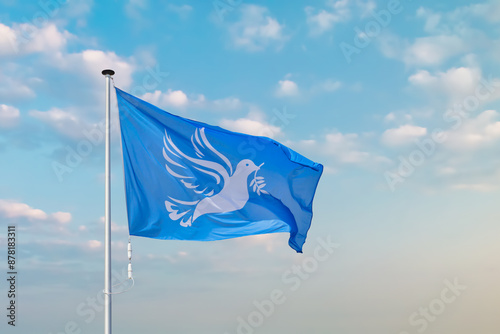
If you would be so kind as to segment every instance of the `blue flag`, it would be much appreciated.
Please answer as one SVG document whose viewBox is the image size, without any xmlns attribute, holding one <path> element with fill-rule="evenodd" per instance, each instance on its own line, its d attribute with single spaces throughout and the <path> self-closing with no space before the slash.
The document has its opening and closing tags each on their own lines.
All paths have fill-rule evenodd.
<svg viewBox="0 0 500 334">
<path fill-rule="evenodd" d="M 124 166 L 129 233 L 133 235 L 161 239 L 191 240 L 210 241 L 265 233 L 290 232 L 289 246 L 301 253 L 312 219 L 312 203 L 317 185 L 323 170 L 323 166 L 308 159 L 272 139 L 232 132 L 221 128 L 173 115 L 116 88 L 119 109 Z"/>
</svg>

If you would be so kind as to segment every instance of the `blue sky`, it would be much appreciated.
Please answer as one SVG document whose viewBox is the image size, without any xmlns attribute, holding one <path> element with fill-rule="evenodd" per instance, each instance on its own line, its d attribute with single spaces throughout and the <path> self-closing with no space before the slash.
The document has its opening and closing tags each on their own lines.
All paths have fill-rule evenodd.
<svg viewBox="0 0 500 334">
<path fill-rule="evenodd" d="M 18 225 L 18 325 L 13 329 L 1 320 L 2 333 L 89 333 L 103 330 L 103 316 L 98 298 L 103 286 L 104 149 L 101 127 L 104 116 L 104 68 L 114 68 L 116 86 L 175 114 L 246 133 L 270 136 L 325 166 L 314 203 L 314 220 L 302 255 L 288 248 L 286 234 L 265 235 L 210 243 L 152 240 L 133 237 L 135 288 L 114 298 L 114 331 L 121 333 L 285 333 L 398 334 L 419 333 L 440 334 L 498 333 L 500 325 L 496 311 L 499 307 L 499 228 L 500 160 L 497 156 L 500 139 L 500 79 L 498 53 L 500 49 L 500 3 L 493 1 L 382 1 L 366 0 L 306 1 L 167 1 L 59 1 L 21 2 L 0 0 L 0 197 L 0 247 L 6 252 L 6 225 Z M 127 227 L 119 130 L 115 127 L 112 134 L 113 269 L 120 274 L 126 266 Z M 271 313 L 258 308 L 274 294 Z M 118 119 L 113 96 L 113 123 Z M 321 249 L 324 244 L 334 243 L 336 248 Z M 7 306 L 6 294 L 2 292 L 1 303 Z"/>
</svg>

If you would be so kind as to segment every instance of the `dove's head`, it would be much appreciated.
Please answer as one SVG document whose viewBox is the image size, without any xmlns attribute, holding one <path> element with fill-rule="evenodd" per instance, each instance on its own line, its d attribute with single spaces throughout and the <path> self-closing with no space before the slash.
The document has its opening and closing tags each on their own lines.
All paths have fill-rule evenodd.
<svg viewBox="0 0 500 334">
<path fill-rule="evenodd" d="M 240 161 L 237 166 L 236 169 L 235 174 L 239 174 L 250 175 L 251 173 L 260 169 L 260 166 L 255 165 L 252 161 L 248 159 L 243 159 L 245 160 Z"/>
</svg>

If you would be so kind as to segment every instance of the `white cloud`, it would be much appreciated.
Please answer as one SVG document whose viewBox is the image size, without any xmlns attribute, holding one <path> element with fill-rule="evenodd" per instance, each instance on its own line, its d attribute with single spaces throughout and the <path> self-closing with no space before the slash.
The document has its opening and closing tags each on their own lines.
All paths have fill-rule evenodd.
<svg viewBox="0 0 500 334">
<path fill-rule="evenodd" d="M 40 120 L 47 124 L 58 131 L 60 133 L 70 138 L 79 139 L 84 137 L 83 130 L 89 130 L 98 125 L 92 125 L 85 121 L 80 117 L 79 117 L 75 111 L 65 111 L 57 108 L 53 108 L 47 111 L 39 111 L 33 110 L 29 112 L 30 116 Z"/>
<path fill-rule="evenodd" d="M 331 93 L 336 91 L 340 89 L 343 85 L 340 81 L 331 79 L 327 79 L 313 83 L 310 87 L 301 87 L 300 89 L 298 85 L 295 81 L 291 80 L 292 74 L 287 74 L 283 80 L 278 81 L 278 85 L 275 92 L 275 96 L 280 97 L 292 97 L 299 96 L 307 98 L 310 98 L 318 94 Z"/>
<path fill-rule="evenodd" d="M 468 190 L 482 192 L 487 192 L 496 190 L 499 186 L 487 183 L 478 183 L 476 184 L 456 184 L 452 186 L 452 189 L 459 190 Z"/>
<path fill-rule="evenodd" d="M 386 163 L 390 160 L 385 157 L 368 152 L 362 149 L 363 143 L 362 144 L 363 139 L 357 133 L 346 133 L 346 134 L 336 131 L 334 131 L 327 134 L 320 140 L 314 140 L 312 139 L 299 141 L 296 145 L 299 151 L 315 152 L 318 154 L 332 159 L 328 169 L 329 173 L 336 173 L 339 165 L 351 165 L 353 164 L 371 167 Z"/>
<path fill-rule="evenodd" d="M 492 24 L 500 22 L 500 2 L 493 0 L 485 2 L 458 7 L 448 12 L 436 12 L 429 8 L 421 7 L 416 11 L 416 17 L 423 21 L 423 29 L 429 35 L 410 40 L 403 39 L 386 32 L 381 35 L 377 40 L 382 52 L 386 57 L 397 59 L 410 66 L 434 66 L 442 64 L 448 60 L 474 50 L 483 49 L 485 53 L 493 53 L 496 47 L 496 41 L 491 38 L 489 33 L 497 28 Z"/>
<path fill-rule="evenodd" d="M 128 231 L 128 226 L 124 225 L 120 225 L 113 221 L 111 221 L 111 231 L 117 233 L 127 233 Z M 105 224 L 105 217 L 103 216 L 101 217 L 100 218 L 100 222 L 101 224 Z"/>
<path fill-rule="evenodd" d="M 146 9 L 148 6 L 149 5 L 148 0 L 128 0 L 126 5 L 125 6 L 126 11 L 133 11 L 139 8 L 144 9 Z"/>
<path fill-rule="evenodd" d="M 143 10 L 147 9 L 149 4 L 147 0 L 128 0 L 124 8 L 127 16 L 133 19 L 142 19 L 141 12 Z"/>
<path fill-rule="evenodd" d="M 17 45 L 17 36 L 15 31 L 8 26 L 4 25 L 5 24 L 0 23 L 0 55 L 9 55 L 17 53 L 18 48 Z"/>
<path fill-rule="evenodd" d="M 97 240 L 88 240 L 86 246 L 90 249 L 97 249 L 101 248 L 102 244 L 103 243 Z"/>
<path fill-rule="evenodd" d="M 94 122 L 90 121 L 91 117 L 89 117 L 87 108 L 72 108 L 64 110 L 57 108 L 52 108 L 47 111 L 30 110 L 28 114 L 32 117 L 39 120 L 55 130 L 60 134 L 67 138 L 75 140 L 84 140 L 88 141 L 91 137 L 91 142 L 97 145 L 99 142 L 104 140 L 105 128 L 105 121 L 103 118 L 98 122 Z M 119 139 L 119 124 L 118 115 L 112 112 L 111 117 L 111 135 L 113 139 Z"/>
<path fill-rule="evenodd" d="M 474 118 L 464 120 L 458 129 L 445 132 L 445 135 L 447 139 L 444 145 L 448 148 L 456 151 L 475 150 L 496 144 L 500 141 L 500 128 L 499 113 L 493 110 L 486 110 L 478 115 Z"/>
<path fill-rule="evenodd" d="M 265 117 L 262 113 L 257 111 L 253 111 L 248 114 L 247 117 L 234 120 L 226 119 L 221 119 L 220 126 L 229 130 L 237 132 L 244 133 L 252 135 L 269 137 L 271 138 L 275 138 L 283 135 L 281 128 L 276 126 L 272 125 L 265 121 Z"/>
<path fill-rule="evenodd" d="M 93 50 L 89 49 L 78 53 L 70 53 L 68 54 L 59 52 L 52 55 L 51 64 L 60 69 L 66 71 L 76 72 L 81 76 L 89 78 L 97 85 L 102 85 L 103 79 L 101 72 L 102 69 L 109 68 L 115 70 L 114 80 L 120 83 L 120 87 L 126 89 L 132 84 L 132 74 L 135 69 L 135 67 L 133 59 L 126 59 L 113 52 L 106 52 L 99 50 Z"/>
<path fill-rule="evenodd" d="M 444 167 L 438 168 L 437 173 L 439 175 L 444 175 L 448 176 L 456 174 L 457 172 L 456 168 L 451 167 L 447 166 L 449 167 Z"/>
<path fill-rule="evenodd" d="M 18 202 L 12 200 L 8 200 L 0 199 L 0 213 L 6 218 L 26 218 L 32 220 L 45 220 L 50 216 L 43 211 L 39 209 L 35 209 L 24 203 Z"/>
<path fill-rule="evenodd" d="M 436 84 L 438 82 L 438 78 L 435 76 L 431 75 L 429 71 L 425 70 L 420 70 L 415 73 L 415 74 L 411 75 L 408 79 L 409 82 L 415 85 L 422 86 L 428 86 Z"/>
<path fill-rule="evenodd" d="M 324 91 L 328 92 L 332 92 L 338 90 L 342 85 L 340 81 L 327 80 L 320 85 L 320 86 Z"/>
<path fill-rule="evenodd" d="M 22 100 L 31 98 L 35 97 L 35 92 L 30 87 L 26 85 L 26 80 L 22 80 L 21 78 L 7 76 L 0 72 L 0 98 L 4 101 Z"/>
<path fill-rule="evenodd" d="M 320 35 L 323 33 L 332 29 L 336 23 L 347 21 L 350 17 L 349 0 L 341 0 L 337 1 L 328 1 L 327 4 L 330 8 L 328 9 L 317 9 L 308 5 L 305 9 L 306 17 L 306 21 L 309 27 L 310 33 L 311 35 L 316 36 Z"/>
<path fill-rule="evenodd" d="M 283 236 L 278 233 L 272 234 L 262 234 L 249 236 L 240 240 L 240 244 L 246 243 L 250 247 L 260 247 L 264 249 L 268 253 L 273 253 L 275 250 L 280 248 L 286 241 Z"/>
<path fill-rule="evenodd" d="M 18 121 L 20 116 L 20 113 L 18 109 L 12 106 L 9 106 L 4 104 L 0 104 L 0 127 L 5 127 L 3 128 L 11 127 L 17 124 Z"/>
<path fill-rule="evenodd" d="M 395 112 L 390 112 L 389 114 L 385 115 L 383 119 L 385 123 L 390 123 L 403 124 L 412 122 L 413 118 L 412 114 L 419 117 L 423 117 L 428 118 L 431 113 L 432 112 L 427 109 L 412 109 L 414 110 L 410 110 Z"/>
<path fill-rule="evenodd" d="M 85 16 L 91 13 L 94 2 L 93 0 L 79 0 L 79 1 L 59 2 L 59 3 L 64 5 L 60 8 L 61 12 L 54 11 L 53 13 L 65 18 L 73 20 L 77 20 L 77 24 L 81 27 L 86 25 Z"/>
<path fill-rule="evenodd" d="M 187 96 L 183 91 L 179 90 L 175 90 L 175 92 L 169 88 L 167 92 L 161 92 L 159 89 L 152 93 L 145 93 L 141 98 L 155 105 L 159 105 L 169 107 L 174 107 L 179 108 L 187 106 L 189 100 Z"/>
<path fill-rule="evenodd" d="M 252 135 L 260 136 L 264 136 L 273 138 L 274 137 L 281 132 L 280 128 L 270 125 L 264 122 L 246 118 L 239 118 L 241 119 L 233 120 L 223 119 L 220 123 L 222 127 L 237 132 L 244 133 Z"/>
<path fill-rule="evenodd" d="M 186 4 L 180 5 L 175 5 L 170 3 L 170 4 L 167 5 L 167 10 L 176 13 L 180 18 L 184 19 L 187 18 L 193 9 L 192 6 Z"/>
<path fill-rule="evenodd" d="M 365 1 L 356 0 L 356 4 L 361 11 L 361 18 L 363 18 L 367 17 L 373 12 L 374 12 L 377 6 L 375 1 L 371 0 Z"/>
<path fill-rule="evenodd" d="M 172 255 L 165 255 L 151 254 L 151 253 L 146 255 L 147 259 L 155 261 L 158 260 L 163 261 L 167 261 L 172 264 L 175 264 L 184 259 L 189 256 L 189 253 L 188 253 L 184 251 L 178 251 L 178 252 Z"/>
<path fill-rule="evenodd" d="M 239 109 L 242 107 L 242 103 L 238 98 L 232 97 L 226 97 L 228 98 L 218 99 L 213 101 L 213 106 L 215 110 L 219 110 L 223 111 L 228 110 L 234 110 Z"/>
<path fill-rule="evenodd" d="M 285 80 L 280 80 L 278 83 L 278 88 L 276 92 L 276 95 L 281 97 L 288 96 L 294 96 L 298 95 L 299 91 L 298 86 L 295 82 L 290 80 L 284 79 Z"/>
<path fill-rule="evenodd" d="M 67 41 L 72 35 L 66 31 L 60 32 L 57 27 L 53 24 L 49 24 L 41 29 L 37 29 L 29 38 L 30 40 L 26 45 L 25 52 L 29 53 L 40 52 L 50 52 L 62 49 L 66 45 Z"/>
<path fill-rule="evenodd" d="M 389 146 L 394 146 L 405 145 L 411 143 L 415 140 L 427 134 L 427 128 L 411 125 L 403 125 L 399 127 L 386 130 L 382 135 L 382 142 Z"/>
<path fill-rule="evenodd" d="M 326 32 L 333 30 L 337 24 L 351 20 L 352 17 L 357 16 L 361 19 L 368 17 L 372 13 L 373 13 L 377 6 L 375 0 L 325 0 L 325 8 L 317 8 L 310 6 L 305 7 L 306 21 L 309 28 L 309 32 L 311 36 L 318 36 Z"/>
<path fill-rule="evenodd" d="M 353 133 L 347 134 L 343 134 L 339 132 L 334 132 L 326 135 L 326 140 L 324 149 L 327 154 L 335 156 L 342 163 L 360 163 L 365 161 L 369 158 L 370 154 L 359 149 L 358 134 Z"/>
<path fill-rule="evenodd" d="M 241 16 L 240 20 L 234 23 L 229 24 L 228 28 L 232 43 L 234 47 L 250 51 L 260 51 L 270 47 L 280 49 L 287 39 L 283 32 L 284 26 L 279 23 L 276 18 L 271 17 L 267 8 L 255 5 L 241 5 L 239 8 Z"/>
<path fill-rule="evenodd" d="M 319 35 L 331 29 L 334 25 L 334 23 L 342 21 L 342 17 L 340 17 L 323 9 L 318 11 L 317 11 L 312 7 L 305 7 L 306 16 L 307 16 L 306 20 L 309 26 L 311 35 Z"/>
<path fill-rule="evenodd" d="M 165 92 L 158 90 L 150 93 L 146 93 L 139 97 L 152 104 L 163 107 L 170 107 L 183 109 L 186 108 L 203 108 L 218 111 L 223 111 L 236 110 L 241 108 L 243 104 L 237 97 L 229 97 L 213 100 L 207 100 L 203 94 L 189 94 L 189 96 L 181 90 L 175 90 L 169 89 Z"/>
<path fill-rule="evenodd" d="M 72 36 L 68 31 L 59 31 L 55 24 L 52 23 L 44 25 L 40 27 L 27 23 L 17 24 L 12 27 L 7 26 L 0 23 L 0 55 L 13 55 L 34 53 L 43 52 L 48 53 L 58 51 L 64 48 L 67 42 Z"/>
<path fill-rule="evenodd" d="M 438 65 L 442 63 L 453 56 L 461 54 L 467 51 L 467 45 L 460 37 L 453 35 L 450 36 L 444 35 L 417 38 L 414 43 L 408 46 L 404 52 L 403 57 L 404 57 L 403 61 L 409 65 Z"/>
<path fill-rule="evenodd" d="M 489 0 L 482 3 L 478 3 L 456 8 L 452 11 L 448 13 L 445 13 L 445 15 L 449 21 L 456 23 L 463 23 L 465 20 L 473 18 L 478 18 L 486 21 L 490 23 L 496 23 L 500 21 L 500 3 L 496 0 Z M 430 12 L 429 10 L 426 11 Z"/>
<path fill-rule="evenodd" d="M 70 213 L 66 212 L 56 212 L 51 215 L 54 220 L 62 224 L 65 224 L 70 222 L 72 218 L 72 216 Z"/>
<path fill-rule="evenodd" d="M 403 41 L 400 37 L 394 34 L 389 31 L 383 31 L 375 40 L 381 53 L 386 57 L 392 59 L 403 60 L 403 52 L 408 46 L 408 42 Z"/>
<path fill-rule="evenodd" d="M 342 87 L 342 83 L 340 81 L 329 79 L 326 80 L 321 82 L 315 85 L 311 88 L 312 93 L 329 92 L 333 92 L 341 88 Z"/>
<path fill-rule="evenodd" d="M 42 221 L 54 224 L 55 222 L 57 231 L 65 231 L 64 226 L 72 220 L 72 216 L 71 213 L 65 212 L 57 212 L 49 214 L 40 209 L 36 209 L 24 203 L 12 200 L 0 199 L 0 216 L 10 219 L 15 219 L 24 218 L 31 222 L 38 222 Z M 46 227 L 49 225 L 41 225 L 37 224 L 38 227 Z"/>
<path fill-rule="evenodd" d="M 383 55 L 388 58 L 399 60 L 410 66 L 431 66 L 440 65 L 452 57 L 465 53 L 469 48 L 468 44 L 463 39 L 456 35 L 446 35 L 444 34 L 417 38 L 412 42 L 403 39 L 389 32 L 385 32 L 376 40 Z"/>
<path fill-rule="evenodd" d="M 447 98 L 450 104 L 463 103 L 464 99 L 470 96 L 476 96 L 481 104 L 483 103 L 494 100 L 500 97 L 500 92 L 498 88 L 498 79 L 490 78 L 483 80 L 481 70 L 476 67 L 460 67 L 456 68 L 452 68 L 444 72 L 431 73 L 425 70 L 420 70 L 410 76 L 408 80 L 410 84 L 421 89 L 425 92 L 430 95 L 438 96 L 441 101 L 443 97 Z"/>
<path fill-rule="evenodd" d="M 431 10 L 427 9 L 423 7 L 420 7 L 417 11 L 417 17 L 425 19 L 424 30 L 427 32 L 432 33 L 437 31 L 437 28 L 441 22 L 442 18 L 442 15 L 438 13 L 435 13 Z"/>
<path fill-rule="evenodd" d="M 384 119 L 385 121 L 390 122 L 395 120 L 396 118 L 395 114 L 392 112 L 388 114 L 384 117 Z"/>
<path fill-rule="evenodd" d="M 309 98 L 317 94 L 326 93 L 331 93 L 336 91 L 342 87 L 342 83 L 338 80 L 328 79 L 316 82 L 309 87 L 303 88 L 299 88 L 298 84 L 295 81 L 291 80 L 292 74 L 288 73 L 283 79 L 278 81 L 278 85 L 274 94 L 278 97 L 289 97 L 300 96 L 304 97 Z"/>
</svg>

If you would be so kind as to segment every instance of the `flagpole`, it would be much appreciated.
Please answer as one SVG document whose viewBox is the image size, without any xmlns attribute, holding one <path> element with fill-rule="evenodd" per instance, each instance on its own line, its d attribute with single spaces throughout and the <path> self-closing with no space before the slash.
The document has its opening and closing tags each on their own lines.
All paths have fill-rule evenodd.
<svg viewBox="0 0 500 334">
<path fill-rule="evenodd" d="M 111 217 L 110 170 L 110 86 L 111 76 L 115 74 L 114 70 L 106 69 L 101 72 L 105 76 L 106 84 L 106 100 L 105 143 L 105 248 L 105 259 L 104 304 L 105 319 L 104 320 L 104 334 L 112 334 L 112 311 L 111 278 Z"/>
</svg>

